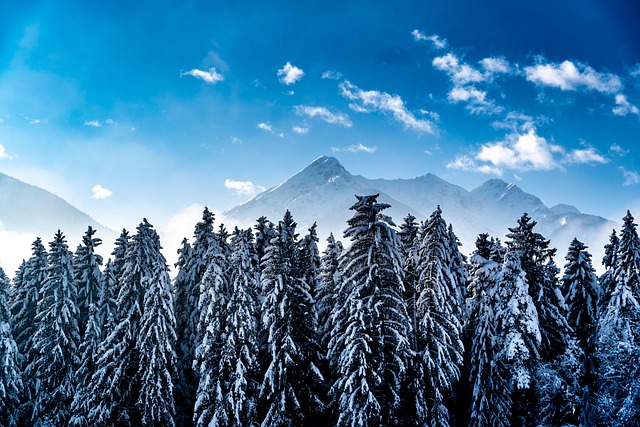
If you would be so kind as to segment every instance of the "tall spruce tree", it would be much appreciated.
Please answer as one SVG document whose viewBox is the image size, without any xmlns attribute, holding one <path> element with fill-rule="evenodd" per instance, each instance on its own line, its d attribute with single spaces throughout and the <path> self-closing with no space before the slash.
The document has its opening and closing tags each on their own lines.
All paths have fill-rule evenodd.
<svg viewBox="0 0 640 427">
<path fill-rule="evenodd" d="M 101 287 L 103 284 L 101 268 L 103 260 L 101 256 L 95 252 L 95 248 L 102 244 L 102 240 L 94 236 L 96 232 L 91 226 L 89 226 L 75 254 L 73 260 L 76 284 L 78 295 L 77 303 L 79 311 L 79 318 L 78 322 L 82 336 L 86 328 L 89 315 L 89 308 L 92 304 L 97 307 L 100 296 L 102 292 Z"/>
<path fill-rule="evenodd" d="M 18 348 L 20 369 L 23 374 L 23 380 L 24 392 L 20 407 L 20 424 L 30 424 L 33 410 L 33 402 L 35 398 L 35 379 L 33 375 L 35 368 L 33 364 L 36 358 L 36 352 L 33 344 L 33 340 L 37 327 L 36 317 L 38 301 L 40 300 L 40 290 L 46 278 L 48 265 L 47 252 L 40 238 L 36 238 L 32 245 L 32 256 L 25 262 L 21 266 L 14 278 L 14 286 L 10 306 L 14 339 Z"/>
<path fill-rule="evenodd" d="M 419 382 L 414 388 L 420 392 L 416 397 L 416 424 L 421 425 L 432 425 L 449 426 L 451 421 L 447 400 L 454 386 L 460 378 L 460 370 L 463 360 L 462 328 L 461 324 L 462 312 L 459 289 L 463 287 L 461 273 L 452 271 L 454 263 L 450 234 L 439 207 L 432 214 L 420 234 L 420 244 L 418 249 L 417 280 L 416 290 L 417 296 L 416 307 L 417 327 L 416 332 L 418 358 L 415 362 L 422 365 L 415 373 L 414 381 Z"/>
<path fill-rule="evenodd" d="M 72 254 L 69 250 L 64 236 L 59 229 L 49 247 L 47 275 L 40 292 L 41 296 L 36 317 L 37 327 L 33 340 L 35 355 L 33 370 L 35 378 L 35 397 L 32 421 L 35 426 L 66 425 L 69 421 L 71 414 L 70 410 L 77 384 L 76 371 L 79 360 L 78 348 L 80 341 L 78 322 L 79 311 L 76 304 L 77 292 L 75 285 L 72 261 Z"/>
<path fill-rule="evenodd" d="M 214 214 L 205 206 L 202 216 L 202 220 L 195 225 L 193 240 L 193 245 L 189 245 L 185 242 L 179 252 L 178 271 L 174 284 L 176 295 L 175 308 L 176 306 L 177 354 L 178 360 L 177 364 L 178 378 L 175 391 L 176 407 L 176 424 L 180 427 L 190 427 L 193 423 L 193 410 L 196 396 L 197 376 L 193 366 L 195 351 L 201 340 L 198 330 L 198 324 L 200 317 L 200 291 L 203 277 L 207 269 L 207 255 L 211 249 L 215 253 L 219 252 L 218 241 L 213 229 Z"/>
<path fill-rule="evenodd" d="M 597 398 L 597 421 L 602 425 L 629 426 L 640 424 L 640 368 L 638 364 L 640 357 L 640 242 L 633 216 L 627 211 L 621 230 L 615 270 L 615 286 L 608 303 L 601 315 L 598 326 L 597 359 L 599 363 L 599 388 Z"/>
<path fill-rule="evenodd" d="M 338 293 L 338 287 L 341 282 L 341 273 L 339 269 L 339 260 L 343 251 L 343 247 L 341 241 L 336 241 L 332 232 L 327 239 L 327 244 L 325 249 L 321 258 L 321 267 L 319 287 L 316 298 L 316 304 L 318 316 L 318 322 L 320 334 L 320 341 L 323 351 L 326 355 L 331 329 L 331 313 L 335 305 L 339 303 L 337 299 Z"/>
<path fill-rule="evenodd" d="M 404 393 L 403 387 L 410 357 L 409 335 L 411 327 L 404 298 L 404 289 L 399 239 L 391 226 L 394 222 L 382 212 L 390 205 L 377 202 L 377 195 L 357 196 L 357 201 L 350 209 L 355 211 L 344 234 L 345 238 L 351 240 L 351 246 L 342 253 L 339 266 L 342 276 L 337 303 L 332 314 L 333 326 L 329 348 L 329 357 L 335 370 L 331 393 L 338 411 L 337 426 L 355 426 L 402 425 L 403 421 L 400 410 Z"/>
<path fill-rule="evenodd" d="M 19 365 L 19 355 L 17 346 L 13 337 L 11 324 L 12 318 L 8 302 L 10 289 L 10 282 L 3 269 L 0 267 L 0 425 L 11 427 L 17 426 L 19 421 L 19 414 L 18 412 L 23 386 L 21 373 Z"/>
<path fill-rule="evenodd" d="M 618 250 L 620 243 L 620 241 L 614 228 L 609 238 L 609 243 L 604 246 L 605 254 L 603 258 L 602 263 L 605 268 L 605 272 L 600 276 L 599 281 L 601 287 L 603 291 L 603 294 L 597 311 L 601 312 L 605 310 L 615 288 L 616 278 L 616 271 L 618 256 Z"/>
<path fill-rule="evenodd" d="M 275 236 L 275 231 L 274 224 L 270 221 L 264 216 L 262 216 L 257 219 L 256 224 L 254 227 L 255 231 L 255 242 L 257 257 L 259 261 L 262 260 L 271 241 Z"/>
<path fill-rule="evenodd" d="M 263 259 L 262 292 L 264 299 L 262 307 L 262 326 L 266 333 L 266 368 L 260 391 L 264 411 L 262 427 L 301 425 L 311 422 L 321 415 L 324 408 L 321 386 L 324 380 L 315 362 L 317 344 L 314 340 L 317 319 L 313 307 L 314 303 L 308 284 L 302 277 L 300 266 L 299 241 L 295 230 L 297 226 L 290 212 L 286 211 L 282 221 L 277 225 L 277 235 L 272 241 Z"/>
</svg>

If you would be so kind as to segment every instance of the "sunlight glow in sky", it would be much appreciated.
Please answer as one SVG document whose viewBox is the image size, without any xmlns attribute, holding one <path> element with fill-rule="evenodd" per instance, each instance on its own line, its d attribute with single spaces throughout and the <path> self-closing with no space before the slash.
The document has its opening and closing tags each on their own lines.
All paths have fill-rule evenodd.
<svg viewBox="0 0 640 427">
<path fill-rule="evenodd" d="M 408 178 L 432 173 L 469 190 L 496 176 L 538 196 L 549 206 L 562 202 L 619 221 L 627 208 L 640 214 L 640 4 L 630 0 L 507 1 L 481 2 L 467 0 L 459 2 L 416 1 L 234 2 L 89 2 L 39 1 L 4 5 L 0 14 L 0 171 L 53 192 L 109 227 L 134 229 L 143 216 L 160 228 L 170 229 L 184 212 L 205 204 L 219 213 L 288 178 L 322 154 L 335 156 L 351 173 L 373 178 Z"/>
</svg>

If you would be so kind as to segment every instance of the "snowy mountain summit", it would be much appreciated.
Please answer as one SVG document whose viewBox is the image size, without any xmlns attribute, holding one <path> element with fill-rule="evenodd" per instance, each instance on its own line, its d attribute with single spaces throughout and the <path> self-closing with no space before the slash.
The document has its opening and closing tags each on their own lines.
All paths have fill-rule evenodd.
<svg viewBox="0 0 640 427">
<path fill-rule="evenodd" d="M 536 196 L 525 192 L 516 185 L 492 178 L 471 191 L 450 183 L 432 174 L 428 174 L 411 179 L 371 179 L 351 174 L 334 157 L 322 156 L 284 182 L 257 195 L 250 200 L 225 212 L 225 218 L 247 224 L 253 224 L 257 218 L 264 215 L 275 223 L 280 220 L 287 209 L 291 212 L 302 233 L 316 221 L 322 238 L 332 231 L 337 238 L 341 237 L 347 220 L 353 214 L 348 209 L 355 201 L 354 195 L 380 193 L 379 201 L 390 204 L 391 208 L 387 211 L 398 225 L 409 212 L 419 220 L 426 220 L 439 204 L 447 222 L 452 224 L 466 252 L 470 252 L 479 233 L 485 232 L 502 239 L 509 232 L 507 227 L 513 227 L 525 211 L 537 222 L 536 231 L 549 238 L 562 254 L 575 236 L 592 247 L 595 257 L 598 249 L 603 246 L 607 235 L 616 224 L 604 218 L 581 213 L 577 208 L 567 205 L 559 205 L 549 208 Z"/>
</svg>

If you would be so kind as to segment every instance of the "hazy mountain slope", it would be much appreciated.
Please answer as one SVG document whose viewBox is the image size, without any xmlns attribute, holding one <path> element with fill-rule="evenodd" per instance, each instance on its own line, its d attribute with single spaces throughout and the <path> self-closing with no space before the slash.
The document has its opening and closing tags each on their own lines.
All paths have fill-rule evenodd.
<svg viewBox="0 0 640 427">
<path fill-rule="evenodd" d="M 576 237 L 591 246 L 595 262 L 599 264 L 599 255 L 608 235 L 616 224 L 601 217 L 583 214 L 577 208 L 567 205 L 559 205 L 549 208 L 537 197 L 522 190 L 517 186 L 498 179 L 491 179 L 470 192 L 431 174 L 411 179 L 368 179 L 364 177 L 351 175 L 335 158 L 323 156 L 284 182 L 257 195 L 249 201 L 226 212 L 224 218 L 252 225 L 259 216 L 264 215 L 274 222 L 280 220 L 286 208 L 290 210 L 303 233 L 312 222 L 316 220 L 322 238 L 332 230 L 336 236 L 341 236 L 352 213 L 348 209 L 355 201 L 354 194 L 380 193 L 380 200 L 393 206 L 388 212 L 399 225 L 408 212 L 425 221 L 439 204 L 445 219 L 454 226 L 454 230 L 464 244 L 464 250 L 469 253 L 478 234 L 484 231 L 502 239 L 510 227 L 514 227 L 519 217 L 526 211 L 537 222 L 536 231 L 551 239 L 553 245 L 559 248 L 559 254 L 562 258 L 570 241 Z M 558 258 L 557 263 L 562 266 L 564 259 Z"/>
</svg>

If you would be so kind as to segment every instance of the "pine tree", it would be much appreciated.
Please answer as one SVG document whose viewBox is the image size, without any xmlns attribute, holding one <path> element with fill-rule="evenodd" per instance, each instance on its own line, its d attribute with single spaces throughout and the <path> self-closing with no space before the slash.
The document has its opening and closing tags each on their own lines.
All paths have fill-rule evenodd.
<svg viewBox="0 0 640 427">
<path fill-rule="evenodd" d="M 314 340 L 317 321 L 313 306 L 314 302 L 307 284 L 302 278 L 298 236 L 295 232 L 296 224 L 288 210 L 277 226 L 277 235 L 272 241 L 263 259 L 262 292 L 264 299 L 262 307 L 262 326 L 267 335 L 266 344 L 266 369 L 260 391 L 260 395 L 264 402 L 265 415 L 262 423 L 262 427 L 301 425 L 310 422 L 323 412 L 321 389 L 324 380 L 314 360 L 317 344 Z"/>
<path fill-rule="evenodd" d="M 640 242 L 633 216 L 628 210 L 623 220 L 615 269 L 615 286 L 607 306 L 602 313 L 598 326 L 597 358 L 599 362 L 599 386 L 597 408 L 598 421 L 602 424 L 625 426 L 638 425 L 640 421 L 640 368 L 637 363 L 640 358 Z"/>
<path fill-rule="evenodd" d="M 11 427 L 17 426 L 19 421 L 19 414 L 18 412 L 23 385 L 19 363 L 19 355 L 17 346 L 12 333 L 11 320 L 12 322 L 11 312 L 8 304 L 10 287 L 10 282 L 3 269 L 0 267 L 0 425 Z"/>
<path fill-rule="evenodd" d="M 89 226 L 74 256 L 74 266 L 76 285 L 78 292 L 78 299 L 77 303 L 79 311 L 79 318 L 78 322 L 82 336 L 88 323 L 89 312 L 89 308 L 92 304 L 97 307 L 100 296 L 102 292 L 101 288 L 103 284 L 102 273 L 100 269 L 103 261 L 101 256 L 95 253 L 95 248 L 103 243 L 101 239 L 94 237 L 96 231 L 90 226 Z"/>
<path fill-rule="evenodd" d="M 106 264 L 102 276 L 102 284 L 100 287 L 100 293 L 97 306 L 97 323 L 100 328 L 99 330 L 101 334 L 99 338 L 101 342 L 112 332 L 118 322 L 117 299 L 120 287 L 114 271 L 114 263 L 109 259 Z"/>
<path fill-rule="evenodd" d="M 41 299 L 39 293 L 46 278 L 48 264 L 46 251 L 41 239 L 37 238 L 32 245 L 32 256 L 25 262 L 21 266 L 14 278 L 14 286 L 10 307 L 12 318 L 13 335 L 18 349 L 20 370 L 23 374 L 24 395 L 20 407 L 20 424 L 26 424 L 30 422 L 33 410 L 33 402 L 35 398 L 35 378 L 31 375 L 35 369 L 33 365 L 36 355 L 33 343 L 33 337 L 37 328 L 36 318 L 38 301 Z"/>
<path fill-rule="evenodd" d="M 255 231 L 255 242 L 257 257 L 259 261 L 262 260 L 271 241 L 275 236 L 274 224 L 270 221 L 264 216 L 257 219 L 257 223 L 254 227 Z"/>
<path fill-rule="evenodd" d="M 417 371 L 415 389 L 421 392 L 416 397 L 417 423 L 421 425 L 435 425 L 448 426 L 451 420 L 446 400 L 460 377 L 460 367 L 463 361 L 462 354 L 464 350 L 461 339 L 462 327 L 460 321 L 462 314 L 459 290 L 465 283 L 458 283 L 458 272 L 454 273 L 451 269 L 453 265 L 450 234 L 439 207 L 431 216 L 420 234 L 421 242 L 418 250 L 416 315 L 417 319 L 417 330 L 416 330 L 418 358 L 417 363 L 422 365 Z M 420 390 L 420 384 L 425 384 L 424 391 Z"/>
<path fill-rule="evenodd" d="M 50 244 L 48 259 L 47 276 L 42 286 L 36 321 L 38 326 L 33 338 L 34 351 L 36 355 L 33 366 L 35 375 L 35 399 L 32 419 L 35 426 L 66 425 L 71 415 L 70 408 L 76 388 L 77 380 L 75 373 L 79 360 L 78 347 L 80 340 L 78 321 L 78 309 L 76 305 L 77 291 L 75 287 L 72 253 L 68 249 L 64 235 L 59 230 Z"/>
<path fill-rule="evenodd" d="M 620 241 L 614 228 L 611 235 L 610 234 L 609 243 L 605 247 L 605 253 L 602 262 L 606 270 L 598 280 L 603 291 L 603 295 L 598 308 L 599 313 L 605 310 L 615 288 L 616 277 L 615 276 L 615 270 L 617 265 L 618 255 L 617 253 Z"/>
<path fill-rule="evenodd" d="M 202 339 L 198 331 L 198 324 L 200 317 L 200 292 L 203 277 L 207 269 L 207 255 L 211 249 L 215 253 L 219 253 L 219 247 L 216 236 L 213 230 L 214 216 L 206 206 L 203 211 L 202 220 L 195 225 L 193 245 L 189 245 L 184 241 L 177 266 L 178 272 L 174 284 L 176 292 L 176 304 L 177 355 L 178 359 L 177 365 L 178 377 L 175 391 L 176 408 L 177 412 L 176 423 L 179 427 L 190 427 L 193 422 L 193 409 L 196 396 L 197 376 L 192 365 L 195 359 L 195 351 Z"/>
<path fill-rule="evenodd" d="M 143 381 L 144 370 L 141 369 L 141 332 L 143 325 L 146 292 L 153 286 L 159 286 L 156 282 L 165 283 L 167 269 L 166 262 L 160 251 L 159 237 L 151 225 L 145 218 L 137 228 L 137 233 L 126 246 L 127 249 L 123 264 L 113 264 L 117 272 L 122 265 L 121 284 L 117 300 L 117 323 L 111 332 L 100 345 L 97 369 L 91 379 L 88 405 L 90 409 L 88 418 L 91 425 L 140 425 L 145 414 L 139 400 L 141 395 L 150 391 L 141 389 L 147 386 Z M 164 390 L 170 395 L 173 390 Z"/>
<path fill-rule="evenodd" d="M 140 393 L 136 403 L 142 416 L 142 426 L 173 427 L 175 411 L 173 393 L 173 378 L 175 378 L 176 355 L 175 348 L 176 343 L 175 320 L 172 289 L 165 258 L 160 251 L 161 247 L 157 233 L 153 230 L 149 237 L 151 253 L 147 253 L 151 276 L 147 278 L 141 276 L 145 290 L 140 330 L 136 345 L 140 359 L 137 375 L 140 381 Z"/>
<path fill-rule="evenodd" d="M 215 409 L 209 425 L 238 427 L 254 425 L 256 418 L 258 382 L 258 342 L 257 338 L 259 318 L 258 294 L 259 276 L 256 270 L 255 255 L 252 243 L 253 237 L 251 230 L 242 231 L 235 228 L 232 240 L 233 253 L 230 260 L 232 276 L 230 284 L 231 292 L 227 308 L 228 318 L 226 324 L 225 340 L 221 348 L 221 353 L 214 393 Z"/>
<path fill-rule="evenodd" d="M 591 260 L 591 254 L 586 251 L 587 247 L 581 242 L 574 238 L 570 246 L 566 257 L 565 272 L 562 282 L 562 289 L 568 309 L 568 323 L 575 332 L 580 346 L 585 356 L 583 365 L 584 375 L 582 382 L 583 393 L 582 400 L 582 412 L 579 425 L 591 425 L 591 397 L 594 391 L 595 380 L 594 373 L 594 359 L 595 335 L 598 317 L 598 311 L 603 294 L 602 290 L 598 282 Z"/>
<path fill-rule="evenodd" d="M 506 379 L 507 384 L 506 391 L 510 396 L 512 403 L 510 411 L 503 405 L 497 409 L 501 410 L 499 424 L 506 424 L 507 419 L 511 420 L 510 425 L 531 425 L 530 419 L 533 415 L 535 386 L 534 381 L 535 374 L 539 364 L 539 354 L 541 342 L 541 335 L 537 310 L 529 293 L 529 287 L 520 262 L 521 253 L 517 251 L 508 251 L 503 265 L 497 278 L 498 298 L 499 303 L 496 313 L 496 343 L 494 355 L 494 375 Z"/>
<path fill-rule="evenodd" d="M 318 314 L 318 321 L 321 346 L 326 355 L 330 332 L 332 328 L 331 321 L 331 312 L 336 304 L 340 304 L 337 299 L 338 293 L 338 287 L 341 282 L 341 273 L 339 269 L 339 260 L 343 251 L 343 247 L 341 241 L 336 241 L 332 232 L 327 239 L 327 245 L 321 258 L 321 267 L 319 287 L 317 293 L 316 310 Z"/>
<path fill-rule="evenodd" d="M 410 357 L 408 336 L 411 330 L 404 297 L 401 256 L 398 237 L 390 226 L 394 222 L 381 212 L 390 206 L 377 201 L 378 195 L 357 196 L 357 201 L 350 209 L 355 211 L 343 236 L 353 243 L 341 256 L 339 268 L 342 272 L 338 301 L 332 314 L 333 329 L 329 346 L 329 355 L 336 379 L 333 383 L 331 393 L 338 410 L 338 426 L 358 426 L 401 425 L 402 421 L 399 409 L 402 405 L 403 387 Z"/>
<path fill-rule="evenodd" d="M 476 241 L 476 250 L 471 258 L 472 274 L 469 286 L 469 318 L 467 322 L 467 328 L 469 332 L 469 347 L 470 381 L 472 388 L 469 423 L 470 427 L 509 426 L 509 415 L 511 411 L 511 400 L 508 391 L 509 385 L 506 380 L 497 369 L 500 365 L 495 361 L 497 334 L 496 315 L 500 308 L 498 275 L 501 267 L 497 262 L 490 260 L 492 244 L 488 239 L 488 234 L 481 234 Z"/>
</svg>

